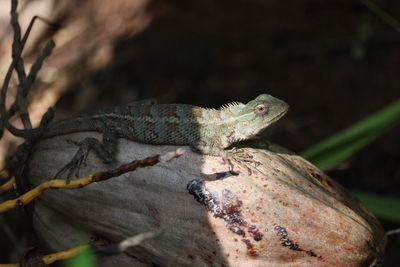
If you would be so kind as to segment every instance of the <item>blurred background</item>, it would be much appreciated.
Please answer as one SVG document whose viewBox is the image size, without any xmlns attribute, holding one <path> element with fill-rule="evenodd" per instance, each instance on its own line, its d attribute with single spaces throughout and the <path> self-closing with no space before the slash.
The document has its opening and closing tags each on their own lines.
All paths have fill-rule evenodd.
<svg viewBox="0 0 400 267">
<path fill-rule="evenodd" d="M 175 1 L 147 0 L 84 1 L 70 0 L 20 1 L 20 20 L 23 30 L 34 15 L 41 15 L 58 24 L 56 28 L 37 21 L 24 52 L 25 63 L 29 66 L 46 40 L 53 38 L 58 46 L 46 61 L 30 97 L 32 118 L 37 123 L 47 107 L 55 105 L 57 119 L 106 106 L 118 105 L 145 98 L 154 98 L 163 103 L 184 103 L 217 108 L 222 104 L 234 101 L 247 102 L 261 93 L 268 93 L 286 101 L 292 107 L 288 114 L 263 134 L 265 138 L 295 152 L 300 153 L 362 119 L 400 99 L 400 1 L 392 0 L 317 1 L 313 0 L 292 1 L 262 0 L 213 1 L 209 0 Z M 327 171 L 330 176 L 349 189 L 379 194 L 387 199 L 400 201 L 400 124 L 396 125 L 371 143 Z M 12 30 L 9 24 L 9 0 L 0 0 L 0 69 L 2 77 L 11 60 L 10 55 Z M 400 235 L 389 237 L 385 266 L 400 266 Z M 0 142 L 0 155 L 3 161 L 20 141 L 7 134 Z M 4 252 L 12 243 L 28 242 L 23 235 L 14 240 L 4 233 L 0 233 L 0 247 Z M 400 218 L 383 216 L 379 218 L 387 230 L 400 227 Z M 1 263 L 9 261 L 8 253 L 0 256 Z M 400 216 L 400 205 L 391 207 Z"/>
</svg>

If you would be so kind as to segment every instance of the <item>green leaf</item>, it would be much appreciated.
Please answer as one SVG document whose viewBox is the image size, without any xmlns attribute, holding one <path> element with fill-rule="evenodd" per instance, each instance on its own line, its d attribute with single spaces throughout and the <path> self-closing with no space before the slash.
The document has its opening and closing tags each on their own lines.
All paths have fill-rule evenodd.
<svg viewBox="0 0 400 267">
<path fill-rule="evenodd" d="M 356 190 L 351 192 L 357 196 L 362 203 L 372 212 L 378 217 L 384 219 L 397 222 L 400 222 L 400 199 L 392 199 L 378 195 L 373 193 L 361 191 Z"/>
<path fill-rule="evenodd" d="M 369 116 L 344 130 L 321 142 L 301 153 L 301 156 L 305 158 L 321 169 L 326 170 L 336 165 L 354 153 L 367 145 L 377 138 L 385 133 L 394 126 L 400 122 L 400 100 L 399 100 L 384 108 L 384 109 Z"/>
<path fill-rule="evenodd" d="M 97 266 L 95 256 L 92 250 L 90 249 L 85 249 L 74 257 L 68 260 L 65 265 L 67 267 L 93 267 Z"/>
</svg>

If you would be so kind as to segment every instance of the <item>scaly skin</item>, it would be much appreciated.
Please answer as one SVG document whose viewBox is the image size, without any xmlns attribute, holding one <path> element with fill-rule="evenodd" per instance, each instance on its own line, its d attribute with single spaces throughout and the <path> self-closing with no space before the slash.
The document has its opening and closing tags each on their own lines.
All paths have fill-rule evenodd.
<svg viewBox="0 0 400 267">
<path fill-rule="evenodd" d="M 289 106 L 283 101 L 266 94 L 262 94 L 246 104 L 238 103 L 227 104 L 219 109 L 210 109 L 184 104 L 159 104 L 149 101 L 142 101 L 123 106 L 100 110 L 96 113 L 89 114 L 70 119 L 63 120 L 50 124 L 44 135 L 45 138 L 76 132 L 95 131 L 122 138 L 126 138 L 135 141 L 148 144 L 171 145 L 189 145 L 201 153 L 215 155 L 221 155 L 221 151 L 235 142 L 252 138 L 271 124 L 281 118 L 287 111 Z M 115 149 L 109 149 L 110 154 Z"/>
</svg>

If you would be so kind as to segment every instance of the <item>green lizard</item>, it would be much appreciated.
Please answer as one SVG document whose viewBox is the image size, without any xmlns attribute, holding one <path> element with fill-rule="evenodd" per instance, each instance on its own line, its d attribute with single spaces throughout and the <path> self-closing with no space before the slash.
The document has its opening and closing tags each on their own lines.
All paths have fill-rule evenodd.
<svg viewBox="0 0 400 267">
<path fill-rule="evenodd" d="M 288 110 L 289 106 L 283 101 L 267 94 L 263 94 L 246 104 L 240 103 L 233 103 L 225 105 L 218 109 L 210 109 L 184 104 L 157 104 L 153 101 L 141 101 L 118 107 L 103 109 L 97 112 L 51 123 L 42 137 L 47 138 L 75 132 L 94 131 L 103 133 L 103 143 L 94 138 L 87 138 L 80 143 L 81 148 L 75 156 L 73 164 L 80 164 L 92 147 L 98 156 L 107 164 L 113 160 L 116 152 L 117 138 L 124 138 L 143 143 L 158 145 L 188 145 L 203 154 L 227 157 L 229 153 L 224 149 L 236 142 L 252 138 L 268 126 L 281 118 Z"/>
</svg>

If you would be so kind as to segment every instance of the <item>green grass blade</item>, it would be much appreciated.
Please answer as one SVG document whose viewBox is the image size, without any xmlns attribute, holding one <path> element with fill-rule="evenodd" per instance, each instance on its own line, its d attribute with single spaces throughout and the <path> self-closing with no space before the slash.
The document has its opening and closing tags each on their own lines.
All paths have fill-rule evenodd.
<svg viewBox="0 0 400 267">
<path fill-rule="evenodd" d="M 324 171 L 334 166 L 371 142 L 386 132 L 395 125 L 400 122 L 400 100 L 399 100 L 384 108 L 384 109 L 371 115 L 329 138 L 321 142 L 301 153 L 301 156 L 305 158 Z"/>
<path fill-rule="evenodd" d="M 361 202 L 372 212 L 379 218 L 384 219 L 395 222 L 400 222 L 400 199 L 392 199 L 375 194 L 363 191 L 356 190 L 351 192 L 358 197 Z"/>
</svg>

